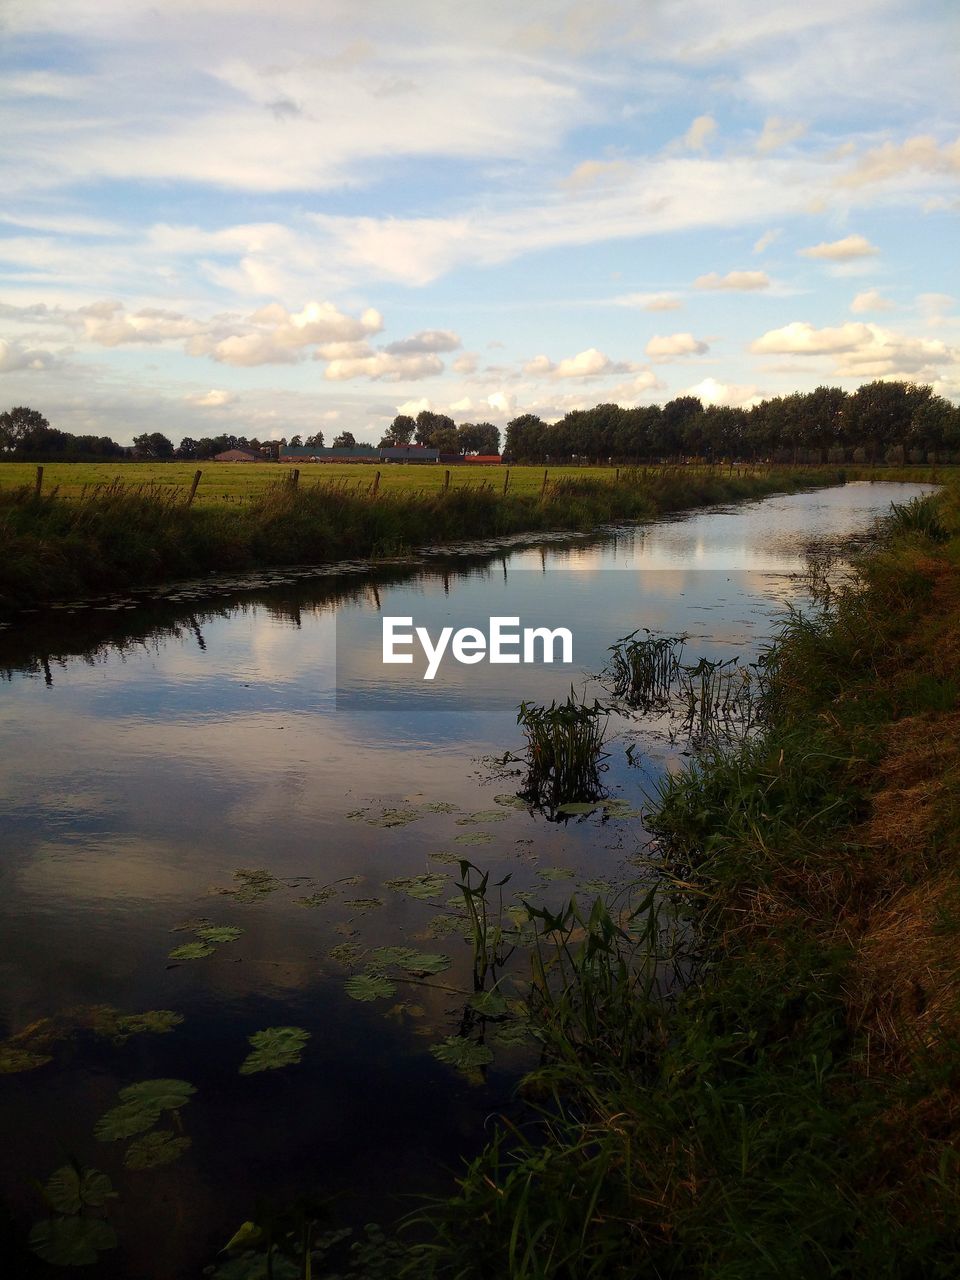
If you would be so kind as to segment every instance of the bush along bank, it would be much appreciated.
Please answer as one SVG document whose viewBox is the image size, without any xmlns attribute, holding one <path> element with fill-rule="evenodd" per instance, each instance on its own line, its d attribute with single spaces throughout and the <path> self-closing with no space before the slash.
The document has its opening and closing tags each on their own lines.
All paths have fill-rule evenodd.
<svg viewBox="0 0 960 1280">
<path fill-rule="evenodd" d="M 238 506 L 192 508 L 181 494 L 153 485 L 129 489 L 118 483 L 100 487 L 73 501 L 22 490 L 0 495 L 0 608 L 5 612 L 55 599 L 148 586 L 177 577 L 355 557 L 382 557 L 403 554 L 425 544 L 547 530 L 588 530 L 608 522 L 647 519 L 668 511 L 840 482 L 843 473 L 784 468 L 736 474 L 716 468 L 665 468 L 622 472 L 616 480 L 565 479 L 546 486 L 542 495 L 496 493 L 491 487 L 434 494 L 363 494 L 333 486 L 295 486 L 284 482 Z"/>
<path fill-rule="evenodd" d="M 544 1049 L 543 1065 L 526 1078 L 524 1121 L 500 1123 L 483 1154 L 464 1172 L 458 1195 L 415 1216 L 420 1237 L 402 1274 L 463 1280 L 624 1280 L 628 1277 L 954 1277 L 960 1272 L 960 505 L 955 492 L 896 509 L 887 540 L 863 559 L 856 584 L 821 600 L 821 610 L 789 618 L 768 657 L 763 729 L 737 747 L 711 750 L 664 784 L 650 820 L 658 835 L 659 888 L 631 908 L 576 907 L 557 917 L 534 911 L 545 968 L 535 968 L 531 1015 Z"/>
</svg>

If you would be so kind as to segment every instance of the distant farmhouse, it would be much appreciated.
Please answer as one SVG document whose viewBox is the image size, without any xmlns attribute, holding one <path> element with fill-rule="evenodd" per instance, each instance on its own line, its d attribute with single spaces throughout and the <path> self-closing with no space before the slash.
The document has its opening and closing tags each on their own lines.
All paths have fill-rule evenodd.
<svg viewBox="0 0 960 1280">
<path fill-rule="evenodd" d="M 265 460 L 263 455 L 257 451 L 246 448 L 233 448 L 215 455 L 212 460 L 219 462 L 261 462 Z"/>
</svg>

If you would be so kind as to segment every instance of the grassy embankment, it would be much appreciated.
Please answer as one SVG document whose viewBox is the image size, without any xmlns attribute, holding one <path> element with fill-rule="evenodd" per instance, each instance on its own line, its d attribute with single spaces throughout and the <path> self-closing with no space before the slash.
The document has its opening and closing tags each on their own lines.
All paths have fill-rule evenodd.
<svg viewBox="0 0 960 1280">
<path fill-rule="evenodd" d="M 57 598 L 145 586 L 182 576 L 360 556 L 391 556 L 431 543 L 553 529 L 587 530 L 609 521 L 649 518 L 663 512 L 836 482 L 840 473 L 786 468 L 749 470 L 704 467 L 626 471 L 551 479 L 541 494 L 542 468 L 511 468 L 511 490 L 504 496 L 499 484 L 429 491 L 383 488 L 373 495 L 369 468 L 364 485 L 274 483 L 239 502 L 186 506 L 185 490 L 149 484 L 134 487 L 117 483 L 94 487 L 73 498 L 27 488 L 0 491 L 0 608 L 11 608 Z M 397 467 L 406 476 L 417 469 Z"/>
<path fill-rule="evenodd" d="M 473 1280 L 662 1278 L 953 1277 L 960 1273 L 960 491 L 955 487 L 936 505 L 910 506 L 895 523 L 893 539 L 863 561 L 860 586 L 846 590 L 815 620 L 791 619 L 771 655 L 764 730 L 747 744 L 709 754 L 666 783 L 652 819 L 661 838 L 659 910 L 646 901 L 630 932 L 648 922 L 638 948 L 652 964 L 627 966 L 637 947 L 597 905 L 592 919 L 539 920 L 545 952 L 565 941 L 565 977 L 541 988 L 533 1013 L 546 1058 L 524 1089 L 540 1120 L 515 1128 L 506 1124 L 465 1174 L 459 1196 L 420 1218 L 431 1234 L 403 1274 Z M 665 1002 L 652 977 L 665 969 L 665 919 L 680 920 L 687 947 L 688 978 Z"/>
</svg>

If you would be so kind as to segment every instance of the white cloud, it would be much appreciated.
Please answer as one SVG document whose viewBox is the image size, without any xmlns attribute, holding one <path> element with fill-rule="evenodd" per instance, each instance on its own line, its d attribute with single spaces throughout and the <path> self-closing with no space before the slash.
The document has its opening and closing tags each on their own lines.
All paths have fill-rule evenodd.
<svg viewBox="0 0 960 1280">
<path fill-rule="evenodd" d="M 332 381 L 342 381 L 365 377 L 376 381 L 380 380 L 394 382 L 418 380 L 440 374 L 445 368 L 438 355 L 431 353 L 421 354 L 395 355 L 383 350 L 368 355 L 355 358 L 334 360 L 329 363 L 324 374 L 325 378 Z"/>
<path fill-rule="evenodd" d="M 853 234 L 833 242 L 822 242 L 814 246 L 804 248 L 798 251 L 801 255 L 811 258 L 842 262 L 877 254 L 880 250 L 869 242 L 867 238 L 859 234 Z"/>
<path fill-rule="evenodd" d="M 613 305 L 653 312 L 668 311 L 680 309 L 682 305 L 681 301 L 673 295 L 662 293 L 633 293 L 613 297 L 610 301 Z"/>
<path fill-rule="evenodd" d="M 777 116 L 771 116 L 765 121 L 762 132 L 756 144 L 756 150 L 763 155 L 778 150 L 803 136 L 807 130 L 807 126 L 800 122 L 792 122 Z"/>
<path fill-rule="evenodd" d="M 555 376 L 559 378 L 587 378 L 633 372 L 637 367 L 629 362 L 616 362 L 595 347 L 580 351 L 577 355 L 562 360 L 556 365 Z"/>
<path fill-rule="evenodd" d="M 468 375 L 472 374 L 476 371 L 478 364 L 478 359 L 477 353 L 465 352 L 453 360 L 451 367 L 456 372 L 462 375 Z"/>
<path fill-rule="evenodd" d="M 722 276 L 715 272 L 697 277 L 693 284 L 697 289 L 716 290 L 750 291 L 768 288 L 771 282 L 768 275 L 762 271 L 741 270 L 729 272 Z"/>
<path fill-rule="evenodd" d="M 763 233 L 754 243 L 753 250 L 754 254 L 762 254 L 772 244 L 779 238 L 782 233 L 779 229 L 772 229 Z"/>
<path fill-rule="evenodd" d="M 649 340 L 646 346 L 646 354 L 654 359 L 662 360 L 694 354 L 702 354 L 708 351 L 709 347 L 707 343 L 694 337 L 690 332 L 664 336 L 656 335 Z"/>
<path fill-rule="evenodd" d="M 683 145 L 691 151 L 700 152 L 704 151 L 708 142 L 717 131 L 717 122 L 712 116 L 704 114 L 696 117 L 692 122 L 682 139 Z"/>
<path fill-rule="evenodd" d="M 461 346 L 461 339 L 455 332 L 444 330 L 425 330 L 407 338 L 390 343 L 384 348 L 388 353 L 399 355 L 447 352 L 455 350 Z"/>
<path fill-rule="evenodd" d="M 523 366 L 523 372 L 531 376 L 541 376 L 553 373 L 557 366 L 553 362 L 546 354 L 540 354 L 528 361 Z"/>
<path fill-rule="evenodd" d="M 561 186 L 574 190 L 596 187 L 625 180 L 631 174 L 631 166 L 623 160 L 586 160 L 577 165 L 575 169 L 561 181 Z"/>
<path fill-rule="evenodd" d="M 861 314 L 895 309 L 895 303 L 881 294 L 877 288 L 858 292 L 851 303 L 850 310 L 856 314 Z"/>
<path fill-rule="evenodd" d="M 931 135 L 919 135 L 907 139 L 898 145 L 888 141 L 867 151 L 857 163 L 838 180 L 841 185 L 854 187 L 883 182 L 916 171 L 923 174 L 953 176 L 960 175 L 960 136 L 952 142 L 941 145 Z"/>
<path fill-rule="evenodd" d="M 697 396 L 703 404 L 730 407 L 749 407 L 760 402 L 761 398 L 755 385 L 743 385 L 727 384 L 708 377 L 697 384 L 686 389 L 683 394 Z"/>
<path fill-rule="evenodd" d="M 0 339 L 0 374 L 26 370 L 37 371 L 48 369 L 55 361 L 53 354 L 47 350 L 27 348 L 16 342 L 10 342 Z"/>
<path fill-rule="evenodd" d="M 187 402 L 202 408 L 222 408 L 232 403 L 236 397 L 231 392 L 221 389 L 212 389 L 204 393 L 189 394 L 184 398 Z"/>
<path fill-rule="evenodd" d="M 793 322 L 779 329 L 768 331 L 750 345 L 752 351 L 760 355 L 833 356 L 837 375 L 864 379 L 902 377 L 933 380 L 942 369 L 954 366 L 959 354 L 941 341 L 898 333 L 870 323 L 854 322 L 818 329 L 806 322 Z"/>
</svg>

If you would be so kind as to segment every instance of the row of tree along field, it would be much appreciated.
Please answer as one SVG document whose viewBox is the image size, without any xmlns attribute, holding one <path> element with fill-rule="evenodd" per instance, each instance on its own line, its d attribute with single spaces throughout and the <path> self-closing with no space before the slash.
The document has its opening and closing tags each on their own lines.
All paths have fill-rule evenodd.
<svg viewBox="0 0 960 1280">
<path fill-rule="evenodd" d="M 960 462 L 960 409 L 926 386 L 899 381 L 874 381 L 849 394 L 841 388 L 822 386 L 811 392 L 771 398 L 747 408 L 704 406 L 696 396 L 681 396 L 661 405 L 625 408 L 607 402 L 586 410 L 574 410 L 553 424 L 528 413 L 507 424 L 504 457 L 516 462 L 648 462 L 686 457 L 808 463 Z M 209 459 L 229 449 L 248 448 L 260 453 L 266 461 L 278 459 L 284 446 L 323 446 L 323 432 L 272 442 L 228 434 L 198 439 L 183 437 L 178 446 L 160 431 L 136 436 L 132 448 L 121 446 L 108 437 L 72 434 L 53 427 L 39 411 L 20 406 L 0 414 L 0 458 L 28 461 L 136 459 L 157 461 Z M 499 454 L 501 432 L 491 423 L 456 424 L 448 415 L 423 410 L 416 418 L 398 414 L 379 442 L 380 446 L 419 444 L 449 453 Z M 358 441 L 347 430 L 333 438 L 333 447 L 353 447 Z"/>
</svg>

